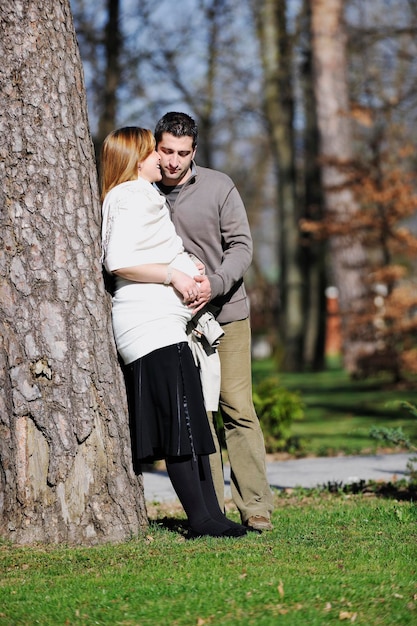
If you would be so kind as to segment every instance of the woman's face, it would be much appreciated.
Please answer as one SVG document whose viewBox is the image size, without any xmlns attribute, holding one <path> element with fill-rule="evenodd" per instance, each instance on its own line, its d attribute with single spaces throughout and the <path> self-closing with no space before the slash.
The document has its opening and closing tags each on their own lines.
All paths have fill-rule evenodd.
<svg viewBox="0 0 417 626">
<path fill-rule="evenodd" d="M 160 166 L 161 156 L 154 150 L 147 158 L 138 165 L 138 177 L 146 180 L 151 183 L 157 181 L 161 180 L 162 176 Z"/>
</svg>

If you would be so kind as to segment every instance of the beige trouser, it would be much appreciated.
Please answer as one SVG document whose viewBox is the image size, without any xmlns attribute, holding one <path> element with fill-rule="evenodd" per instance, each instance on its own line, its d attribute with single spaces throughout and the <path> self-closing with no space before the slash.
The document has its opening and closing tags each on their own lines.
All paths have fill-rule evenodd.
<svg viewBox="0 0 417 626">
<path fill-rule="evenodd" d="M 273 507 L 272 493 L 266 475 L 265 448 L 264 440 L 259 421 L 253 405 L 252 394 L 251 350 L 251 331 L 248 319 L 222 325 L 225 334 L 222 338 L 218 350 L 221 363 L 221 376 L 220 409 L 224 424 L 226 445 L 231 469 L 231 491 L 233 499 L 244 523 L 252 515 L 261 515 L 269 518 Z M 208 414 L 217 452 L 210 456 L 210 464 L 217 496 L 222 510 L 224 509 L 224 484 L 223 469 L 218 439 L 213 421 L 213 414 Z"/>
</svg>

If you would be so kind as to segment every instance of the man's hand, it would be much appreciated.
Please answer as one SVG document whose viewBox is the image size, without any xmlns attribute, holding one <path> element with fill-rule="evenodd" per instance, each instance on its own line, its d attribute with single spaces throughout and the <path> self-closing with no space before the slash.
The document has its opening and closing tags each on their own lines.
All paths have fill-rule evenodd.
<svg viewBox="0 0 417 626">
<path fill-rule="evenodd" d="M 211 286 L 208 277 L 205 275 L 196 275 L 194 279 L 199 289 L 199 293 L 197 297 L 194 301 L 190 302 L 188 306 L 193 309 L 194 314 L 200 310 L 210 301 L 211 297 Z"/>
</svg>

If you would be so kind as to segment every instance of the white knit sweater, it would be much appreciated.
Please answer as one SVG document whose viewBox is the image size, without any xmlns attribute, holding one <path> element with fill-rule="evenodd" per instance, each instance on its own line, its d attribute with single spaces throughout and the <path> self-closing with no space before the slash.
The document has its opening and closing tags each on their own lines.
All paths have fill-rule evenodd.
<svg viewBox="0 0 417 626">
<path fill-rule="evenodd" d="M 102 261 L 107 271 L 111 272 L 117 269 L 152 263 L 168 264 L 192 276 L 196 276 L 198 271 L 195 265 L 183 248 L 182 240 L 176 233 L 163 198 L 150 183 L 142 179 L 119 184 L 106 195 L 103 205 L 102 244 Z M 123 360 L 127 364 L 157 349 L 183 341 L 187 341 L 186 325 L 192 316 L 190 309 L 183 304 L 181 297 L 171 285 L 148 283 L 139 283 L 116 277 L 116 290 L 113 298 L 112 315 L 113 329 L 117 348 Z"/>
</svg>

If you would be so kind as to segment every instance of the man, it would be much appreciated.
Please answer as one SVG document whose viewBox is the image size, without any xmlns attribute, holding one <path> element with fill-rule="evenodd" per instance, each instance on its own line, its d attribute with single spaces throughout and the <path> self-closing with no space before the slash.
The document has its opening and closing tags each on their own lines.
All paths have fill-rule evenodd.
<svg viewBox="0 0 417 626">
<path fill-rule="evenodd" d="M 195 165 L 194 158 L 196 153 L 198 130 L 195 121 L 185 113 L 169 112 L 160 119 L 155 128 L 156 148 L 161 158 L 162 179 L 157 185 L 166 198 L 177 233 L 182 237 L 185 249 L 203 262 L 209 279 L 209 287 L 202 286 L 198 303 L 200 307 L 210 300 L 218 309 L 217 319 L 225 333 L 218 349 L 221 365 L 220 408 L 224 425 L 226 445 L 231 469 L 231 484 L 232 496 L 241 516 L 243 523 L 257 530 L 271 530 L 272 495 L 266 475 L 264 439 L 252 400 L 251 359 L 251 336 L 249 320 L 249 304 L 242 277 L 252 261 L 252 240 L 245 208 L 233 181 L 223 173 Z M 224 510 L 224 481 L 220 447 L 214 423 L 214 415 L 208 414 L 217 451 L 211 458 L 211 469 L 220 505 Z"/>
</svg>

